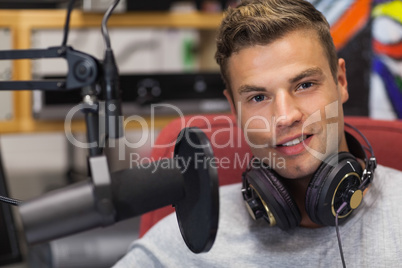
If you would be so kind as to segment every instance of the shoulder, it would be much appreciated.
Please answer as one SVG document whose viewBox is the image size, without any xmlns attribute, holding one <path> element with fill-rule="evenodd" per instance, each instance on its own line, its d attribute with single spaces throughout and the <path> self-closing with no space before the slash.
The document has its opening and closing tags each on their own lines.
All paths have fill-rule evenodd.
<svg viewBox="0 0 402 268">
<path fill-rule="evenodd" d="M 400 191 L 402 187 L 402 171 L 380 165 L 378 165 L 374 173 L 373 184 L 375 187 L 381 189 L 382 192 L 387 191 L 394 192 L 398 192 L 398 194 L 402 199 L 402 195 L 400 195 Z"/>
<path fill-rule="evenodd" d="M 384 166 L 382 165 L 378 165 L 375 171 L 375 176 L 387 176 L 391 175 L 396 176 L 400 178 L 402 177 L 402 171 L 389 167 Z"/>
<path fill-rule="evenodd" d="M 378 165 L 375 171 L 373 180 L 368 189 L 367 193 L 363 199 L 364 206 L 363 204 L 362 214 L 366 218 L 374 215 L 376 216 L 372 219 L 377 222 L 379 218 L 385 219 L 398 218 L 402 221 L 402 206 L 400 206 L 402 199 L 401 190 L 402 192 L 402 172 L 398 170 L 380 165 Z"/>
<path fill-rule="evenodd" d="M 397 170 L 386 166 L 378 165 L 374 173 L 374 176 L 368 192 L 372 192 L 373 199 L 382 199 L 388 200 L 394 196 L 402 200 L 402 196 L 400 193 L 402 190 L 402 171 Z"/>
</svg>

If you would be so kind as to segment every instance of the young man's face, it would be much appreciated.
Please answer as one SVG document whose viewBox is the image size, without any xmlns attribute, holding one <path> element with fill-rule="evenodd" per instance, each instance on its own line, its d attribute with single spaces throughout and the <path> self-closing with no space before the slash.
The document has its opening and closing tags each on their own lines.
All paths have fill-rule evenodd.
<svg viewBox="0 0 402 268">
<path fill-rule="evenodd" d="M 288 178 L 304 178 L 310 176 L 318 167 L 325 157 L 338 151 L 348 151 L 343 131 L 343 112 L 342 105 L 348 98 L 347 86 L 344 61 L 340 59 L 338 64 L 337 85 L 331 73 L 328 60 L 316 34 L 312 31 L 300 30 L 290 33 L 270 44 L 245 48 L 229 57 L 228 68 L 234 105 L 231 110 L 235 110 L 248 142 L 254 155 L 261 159 L 282 176 Z M 226 89 L 224 94 L 233 105 L 230 94 Z"/>
</svg>

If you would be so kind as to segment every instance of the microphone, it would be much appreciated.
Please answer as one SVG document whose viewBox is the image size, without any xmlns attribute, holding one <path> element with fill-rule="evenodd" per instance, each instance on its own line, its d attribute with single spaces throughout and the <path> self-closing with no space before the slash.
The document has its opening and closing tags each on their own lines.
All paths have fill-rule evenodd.
<svg viewBox="0 0 402 268">
<path fill-rule="evenodd" d="M 97 227 L 106 226 L 171 204 L 175 207 L 178 223 L 183 239 L 190 250 L 195 253 L 208 252 L 213 245 L 217 232 L 219 216 L 219 191 L 217 169 L 211 162 L 213 158 L 212 148 L 205 134 L 199 128 L 185 128 L 180 133 L 176 143 L 173 158 L 160 160 L 152 163 L 162 168 L 155 169 L 138 166 L 109 174 L 107 168 L 106 157 L 100 156 L 90 159 L 92 180 L 82 182 L 51 192 L 32 200 L 23 202 L 19 208 L 27 242 L 31 244 L 43 242 Z"/>
</svg>

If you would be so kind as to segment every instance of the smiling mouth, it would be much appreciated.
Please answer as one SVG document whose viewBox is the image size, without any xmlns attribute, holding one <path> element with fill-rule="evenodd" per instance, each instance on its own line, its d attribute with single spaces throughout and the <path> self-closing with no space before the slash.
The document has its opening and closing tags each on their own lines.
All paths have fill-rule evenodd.
<svg viewBox="0 0 402 268">
<path fill-rule="evenodd" d="M 284 147 L 288 147 L 297 145 L 301 143 L 308 138 L 312 136 L 313 135 L 303 135 L 299 137 L 287 142 L 282 144 L 278 144 L 277 146 Z"/>
</svg>

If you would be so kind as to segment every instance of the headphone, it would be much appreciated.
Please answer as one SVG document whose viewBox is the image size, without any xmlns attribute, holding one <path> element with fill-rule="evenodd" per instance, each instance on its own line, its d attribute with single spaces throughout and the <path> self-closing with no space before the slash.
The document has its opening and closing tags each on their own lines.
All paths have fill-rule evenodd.
<svg viewBox="0 0 402 268">
<path fill-rule="evenodd" d="M 352 129 L 362 137 L 368 147 L 362 146 L 356 138 L 349 133 L 345 131 L 346 138 L 350 152 L 341 152 L 328 156 L 314 173 L 309 183 L 305 198 L 305 207 L 308 215 L 314 223 L 326 226 L 335 226 L 335 218 L 338 214 L 340 223 L 346 220 L 349 215 L 360 205 L 363 197 L 363 192 L 373 180 L 376 161 L 372 147 L 366 137 L 357 129 L 345 122 L 346 126 Z M 286 230 L 298 226 L 301 221 L 301 214 L 294 200 L 282 182 L 280 176 L 268 166 L 253 157 L 249 166 L 242 176 L 242 194 L 247 208 L 251 216 L 255 220 L 263 218 L 272 226 L 276 225 L 281 229 Z M 356 158 L 364 159 L 366 164 L 364 171 Z M 370 153 L 369 159 L 366 151 Z M 343 203 L 347 203 L 346 208 Z"/>
</svg>

